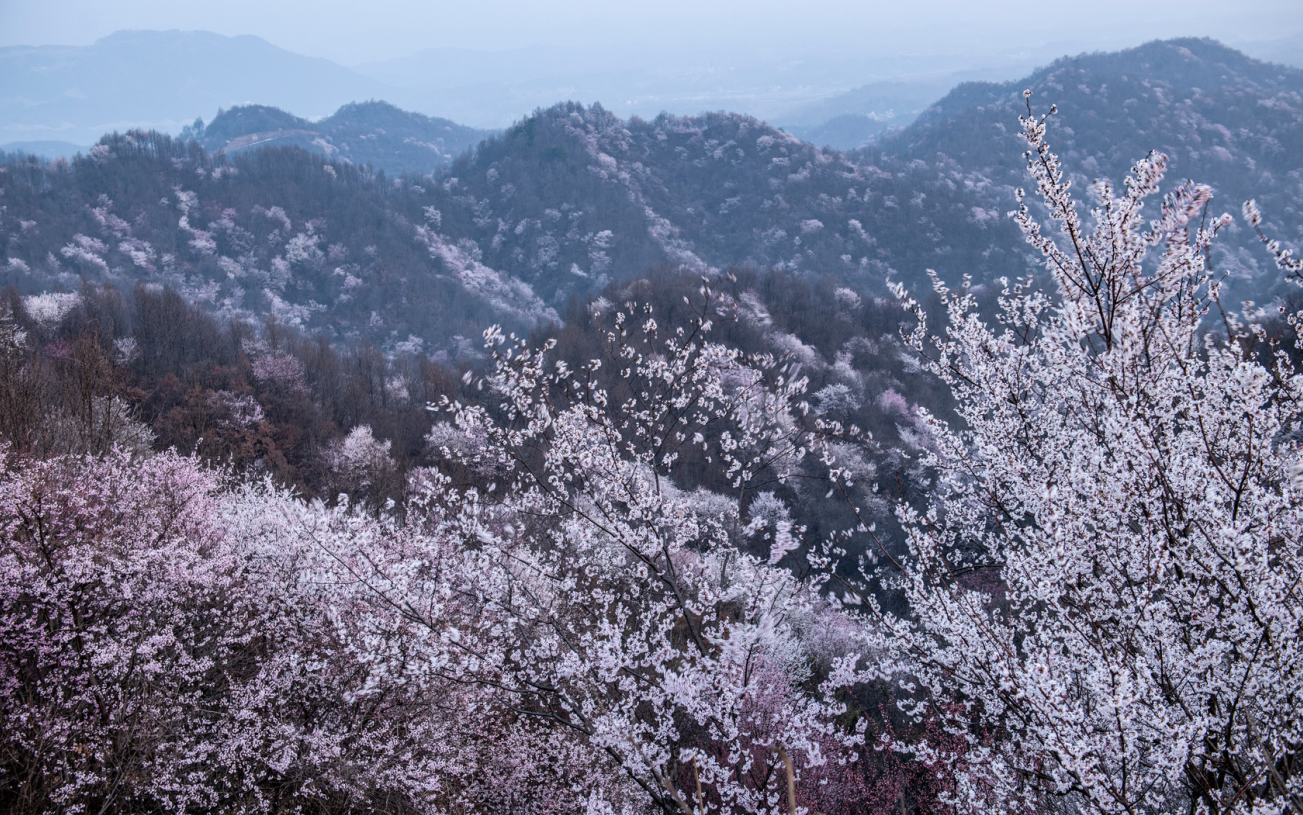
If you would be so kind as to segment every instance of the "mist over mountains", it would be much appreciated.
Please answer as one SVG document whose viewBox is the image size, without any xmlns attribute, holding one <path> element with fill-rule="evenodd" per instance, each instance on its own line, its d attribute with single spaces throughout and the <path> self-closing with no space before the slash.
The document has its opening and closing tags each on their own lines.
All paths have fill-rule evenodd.
<svg viewBox="0 0 1303 815">
<path fill-rule="evenodd" d="M 227 37 L 206 32 L 158 31 L 120 31 L 88 46 L 13 46 L 0 48 L 0 143 L 55 140 L 87 146 L 107 132 L 141 128 L 175 133 L 198 116 L 212 116 L 218 108 L 251 102 L 285 107 L 311 118 L 326 116 L 344 104 L 384 96 L 385 86 L 327 60 L 296 55 L 253 36 Z"/>
<path fill-rule="evenodd" d="M 280 108 L 308 121 L 320 120 L 347 104 L 379 99 L 409 111 L 481 129 L 499 130 L 534 110 L 565 100 L 599 103 L 617 115 L 653 118 L 661 112 L 684 114 L 724 110 L 748 114 L 778 125 L 812 143 L 848 150 L 889 129 L 901 127 L 959 82 L 1016 78 L 1062 55 L 1064 46 L 1046 42 L 1014 52 L 977 45 L 958 50 L 923 45 L 900 53 L 881 53 L 875 48 L 828 48 L 816 55 L 772 43 L 703 46 L 689 37 L 656 45 L 598 41 L 584 45 L 539 45 L 494 51 L 442 47 L 346 67 L 325 59 L 301 56 L 253 36 L 229 37 L 202 31 L 120 31 L 86 46 L 7 46 L 0 51 L 0 147 L 68 157 L 108 132 L 140 128 L 175 134 L 199 117 L 209 121 L 219 110 L 254 104 Z M 1285 64 L 1303 64 L 1303 41 L 1297 36 L 1247 43 L 1250 53 Z"/>
<path fill-rule="evenodd" d="M 439 48 L 350 67 L 296 54 L 253 36 L 229 37 L 202 31 L 120 31 L 86 46 L 7 46 L 0 51 L 0 144 L 50 142 L 87 147 L 107 132 L 141 128 L 174 134 L 197 118 L 211 119 L 219 110 L 253 103 L 281 108 L 313 122 L 350 103 L 381 99 L 401 108 L 479 128 L 500 129 L 536 109 L 565 100 L 599 102 L 620 116 L 729 110 L 796 127 L 814 127 L 839 115 L 867 115 L 897 127 L 959 80 L 1016 76 L 1058 55 L 1054 48 L 1019 54 L 879 54 L 870 49 L 831 51 L 814 58 L 798 50 L 744 45 L 706 48 L 689 41 L 650 46 L 598 41 L 585 46 L 540 45 L 497 51 Z M 67 154 L 70 148 L 47 145 L 46 153 Z"/>
<path fill-rule="evenodd" d="M 994 76 L 1014 77 L 1059 54 L 1053 51 L 1016 55 L 895 54 L 888 58 L 869 49 L 826 53 L 816 59 L 807 54 L 768 47 L 702 47 L 692 42 L 672 42 L 651 46 L 597 42 L 586 48 L 539 45 L 497 52 L 477 52 L 454 48 L 427 49 L 412 55 L 355 66 L 358 72 L 391 86 L 410 106 L 478 126 L 500 127 L 537 108 L 567 100 L 601 104 L 616 115 L 653 118 L 660 113 L 691 114 L 721 110 L 748 114 L 776 124 L 810 128 L 840 115 L 867 115 L 901 125 L 959 81 Z"/>
<path fill-rule="evenodd" d="M 404 108 L 481 127 L 499 128 L 539 107 L 564 99 L 607 100 L 608 107 L 646 115 L 666 110 L 691 111 L 723 108 L 768 114 L 820 97 L 839 72 L 855 76 L 855 66 L 837 65 L 814 75 L 797 64 L 764 69 L 766 54 L 740 60 L 666 53 L 654 69 L 638 68 L 627 51 L 613 47 L 582 50 L 540 46 L 500 52 L 436 49 L 350 69 L 327 60 L 298 55 L 253 36 L 229 37 L 201 31 L 120 31 L 88 46 L 8 46 L 0 51 L 0 144 L 56 141 L 85 147 L 112 130 L 151 129 L 174 134 L 198 117 L 209 119 L 220 109 L 252 104 L 282 108 L 310 121 L 322 118 L 348 103 L 382 99 Z"/>
<path fill-rule="evenodd" d="M 850 149 L 862 146 L 879 134 L 906 126 L 930 105 L 965 78 L 961 75 L 948 75 L 943 77 L 925 78 L 910 82 L 902 81 L 875 82 L 799 107 L 784 114 L 782 121 L 785 130 L 810 143 L 840 149 Z"/>
</svg>

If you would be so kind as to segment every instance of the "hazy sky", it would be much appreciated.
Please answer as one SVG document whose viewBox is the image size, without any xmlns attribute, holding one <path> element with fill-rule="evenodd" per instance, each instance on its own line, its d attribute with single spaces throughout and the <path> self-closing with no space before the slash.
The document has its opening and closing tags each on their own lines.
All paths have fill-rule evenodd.
<svg viewBox="0 0 1303 815">
<path fill-rule="evenodd" d="M 1303 31 L 1303 3 L 1298 0 L 1146 0 L 1081 0 L 1077 2 L 1032 4 L 1024 1 L 927 0 L 839 2 L 835 0 L 657 0 L 653 2 L 600 2 L 589 0 L 229 0 L 0 0 L 0 44 L 86 44 L 118 29 L 202 29 L 230 35 L 255 34 L 289 50 L 351 64 L 402 56 L 430 47 L 449 46 L 494 51 L 538 43 L 578 46 L 613 41 L 715 47 L 783 44 L 787 53 L 836 49 L 1002 52 L 1056 46 L 1063 52 L 1130 45 L 1154 38 L 1186 35 L 1215 36 L 1229 42 L 1275 38 Z"/>
</svg>

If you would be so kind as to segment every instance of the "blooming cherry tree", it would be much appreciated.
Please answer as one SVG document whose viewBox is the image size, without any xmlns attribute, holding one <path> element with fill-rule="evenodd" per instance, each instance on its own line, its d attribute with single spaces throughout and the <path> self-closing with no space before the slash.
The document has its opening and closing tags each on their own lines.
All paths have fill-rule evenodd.
<svg viewBox="0 0 1303 815">
<path fill-rule="evenodd" d="M 1144 207 L 1164 178 L 1165 157 L 1153 154 L 1136 164 L 1122 191 L 1098 181 L 1089 215 L 1081 216 L 1057 158 L 1045 143 L 1047 116 L 1032 116 L 1022 119 L 1029 168 L 1058 235 L 1047 234 L 1024 203 L 1015 215 L 1029 243 L 1041 252 L 1056 289 L 1047 294 L 1028 282 L 1005 285 L 995 323 L 976 314 L 974 295 L 937 285 L 949 318 L 944 335 L 929 336 L 920 307 L 900 292 L 920 320 L 911 342 L 955 392 L 960 421 L 952 426 L 929 416 L 940 484 L 925 508 L 901 510 L 913 558 L 902 579 L 915 621 L 884 615 L 875 629 L 932 698 L 964 700 L 950 727 L 968 733 L 974 718 L 995 729 L 994 744 L 969 736 L 987 778 L 961 783 L 956 801 L 973 811 L 1216 812 L 1280 812 L 1303 807 L 1303 602 L 1299 602 L 1303 513 L 1297 434 L 1303 379 L 1283 351 L 1262 346 L 1263 332 L 1222 313 L 1219 280 L 1207 264 L 1208 248 L 1231 217 L 1208 217 L 1211 190 L 1186 182 L 1164 197 L 1151 216 Z"/>
<path fill-rule="evenodd" d="M 0 797 L 12 811 L 60 812 L 220 811 L 225 812 L 356 811 L 382 799 L 429 812 L 454 795 L 463 764 L 450 708 L 471 707 L 427 660 L 414 660 L 385 606 L 329 552 L 329 543 L 345 536 L 356 545 L 390 536 L 394 527 L 359 512 L 326 508 L 265 487 L 222 490 L 217 474 L 171 452 L 142 460 L 120 451 L 101 458 L 24 460 L 0 448 L 0 742 Z"/>
<path fill-rule="evenodd" d="M 845 708 L 836 693 L 857 678 L 854 633 L 821 676 L 813 676 L 801 629 L 842 619 L 811 584 L 746 552 L 742 542 L 777 516 L 773 494 L 762 493 L 763 514 L 749 525 L 738 496 L 793 477 L 807 454 L 805 384 L 771 357 L 752 358 L 709 340 L 710 314 L 704 310 L 692 325 L 663 336 L 651 312 L 619 311 L 607 335 L 607 356 L 578 369 L 548 358 L 551 343 L 538 350 L 493 330 L 486 334 L 495 367 L 478 385 L 487 396 L 476 404 L 444 403 L 452 421 L 430 437 L 467 472 L 484 475 L 474 489 L 454 489 L 444 477 L 431 476 L 425 487 L 427 541 L 461 540 L 460 555 L 412 558 L 364 572 L 408 618 L 423 619 L 451 646 L 435 657 L 457 675 L 480 684 L 507 711 L 572 735 L 590 755 L 589 763 L 616 767 L 660 809 L 685 813 L 773 811 L 781 805 L 803 811 L 795 792 L 804 770 L 840 760 L 857 735 L 840 731 L 833 721 Z M 676 466 L 690 450 L 725 473 L 733 495 L 675 485 Z M 410 569 L 417 562 L 443 564 L 445 585 L 462 600 L 465 623 L 450 626 L 441 600 L 438 613 L 427 612 L 432 584 L 426 571 Z M 781 520 L 775 558 L 790 548 L 790 522 Z M 604 388 L 598 375 L 603 365 L 617 367 L 616 389 Z"/>
</svg>

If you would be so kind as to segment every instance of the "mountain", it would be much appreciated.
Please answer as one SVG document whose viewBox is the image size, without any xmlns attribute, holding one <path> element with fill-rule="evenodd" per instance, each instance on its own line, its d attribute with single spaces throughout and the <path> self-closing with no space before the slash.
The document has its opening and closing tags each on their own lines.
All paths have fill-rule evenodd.
<svg viewBox="0 0 1303 815">
<path fill-rule="evenodd" d="M 355 164 L 368 164 L 395 176 L 404 172 L 427 173 L 447 164 L 457 155 L 474 146 L 493 133 L 462 126 L 446 119 L 434 118 L 401 110 L 387 103 L 373 102 L 346 104 L 329 117 L 311 122 L 270 106 L 256 105 L 240 106 L 222 111 L 206 126 L 185 131 L 185 135 L 197 138 L 209 152 L 232 154 L 268 146 L 295 146 Z"/>
<path fill-rule="evenodd" d="M 88 46 L 12 46 L 0 48 L 0 142 L 58 140 L 90 145 L 106 132 L 145 127 L 173 133 L 197 117 L 209 115 L 219 108 L 252 102 L 293 109 L 315 119 L 351 101 L 384 97 L 393 89 L 327 60 L 292 54 L 254 36 L 228 37 L 201 31 L 119 31 Z"/>
<path fill-rule="evenodd" d="M 443 183 L 428 191 L 443 230 L 473 243 L 483 264 L 529 283 L 543 300 L 557 305 L 610 279 L 624 279 L 660 262 L 708 271 L 740 264 L 834 277 L 862 292 L 882 292 L 887 279 L 922 282 L 928 268 L 955 284 L 969 274 L 977 283 L 1039 270 L 1007 215 L 1015 206 L 1015 189 L 1028 185 L 1018 127 L 1023 88 L 1032 87 L 1039 110 L 1058 104 L 1049 137 L 1083 190 L 1098 177 L 1120 180 L 1132 163 L 1154 148 L 1171 156 L 1170 186 L 1188 177 L 1214 186 L 1218 210 L 1236 212 L 1247 198 L 1259 199 L 1277 238 L 1303 240 L 1303 216 L 1298 206 L 1303 159 L 1303 71 L 1262 63 L 1210 40 L 1173 40 L 1111 53 L 1064 58 L 1016 83 L 963 83 L 908 126 L 851 155 L 818 148 L 753 119 L 735 114 L 623 119 L 597 106 L 562 105 L 537 113 L 452 164 Z M 1283 291 L 1281 276 L 1251 234 L 1237 226 L 1214 260 L 1230 276 L 1229 296 L 1267 300 Z"/>
<path fill-rule="evenodd" d="M 428 192 L 442 230 L 472 243 L 483 263 L 529 283 L 545 301 L 558 303 L 615 279 L 625 279 L 657 264 L 681 265 L 707 273 L 737 265 L 783 269 L 809 275 L 831 275 L 859 289 L 883 292 L 886 278 L 918 275 L 930 265 L 961 272 L 980 262 L 1007 266 L 1017 241 L 1011 225 L 994 217 L 950 219 L 947 232 L 940 232 L 949 207 L 957 206 L 952 182 L 929 166 L 903 166 L 893 173 L 808 144 L 753 118 L 731 113 L 624 120 L 598 106 L 586 107 L 571 103 L 541 111 L 454 162 L 442 183 Z M 925 211 L 914 211 L 909 204 L 915 197 L 928 202 Z"/>
<path fill-rule="evenodd" d="M 1188 178 L 1214 187 L 1216 210 L 1238 212 L 1243 201 L 1256 197 L 1275 237 L 1300 242 L 1303 236 L 1303 70 L 1257 61 L 1210 39 L 1183 39 L 1149 43 L 1123 52 L 1087 54 L 1059 60 L 1017 83 L 963 83 L 921 115 L 912 126 L 883 138 L 857 160 L 894 168 L 918 162 L 952 166 L 984 177 L 994 191 L 1026 184 L 1016 117 L 1027 112 L 1023 89 L 1033 90 L 1033 111 L 1043 113 L 1054 103 L 1058 111 L 1050 120 L 1049 141 L 1081 189 L 1098 177 L 1119 181 L 1132 163 L 1153 149 L 1169 155 L 1169 184 Z M 1280 291 L 1280 273 L 1248 235 L 1240 234 L 1213 260 L 1232 276 L 1232 292 L 1254 298 Z M 993 199 L 1003 210 L 1011 207 L 1013 200 L 1002 194 Z"/>
<path fill-rule="evenodd" d="M 887 279 L 919 281 L 930 267 L 955 280 L 964 273 L 1028 268 L 1016 230 L 975 193 L 985 179 L 919 161 L 888 170 L 810 145 L 753 118 L 732 114 L 624 120 L 601 108 L 568 103 L 538 112 L 459 157 L 433 177 L 384 180 L 362 168 L 292 147 L 268 147 L 211 156 L 200 147 L 145 133 L 108 138 L 67 167 L 18 164 L 7 169 L 5 219 L 0 224 L 0 253 L 9 263 L 0 280 L 32 293 L 58 286 L 74 288 L 80 279 L 170 286 L 224 314 L 253 318 L 265 314 L 342 339 L 363 338 L 391 347 L 414 335 L 430 349 L 449 349 L 490 321 L 526 328 L 555 318 L 570 302 L 666 266 L 709 275 L 740 265 L 832 279 L 859 291 L 882 297 Z M 301 130 L 302 122 L 278 110 L 245 110 L 258 129 Z"/>
<path fill-rule="evenodd" d="M 732 114 L 625 121 L 600 108 L 566 104 L 535 114 L 429 177 L 382 178 L 359 166 L 287 146 L 209 155 L 200 145 L 145 132 L 109 137 L 68 165 L 17 162 L 2 166 L 5 209 L 0 215 L 0 284 L 13 284 L 26 293 L 75 288 L 83 279 L 120 285 L 166 285 L 222 315 L 258 320 L 265 315 L 342 340 L 367 340 L 394 349 L 413 338 L 429 350 L 459 351 L 462 341 L 493 321 L 524 329 L 555 319 L 570 301 L 662 266 L 682 266 L 706 274 L 738 264 L 830 277 L 879 294 L 887 277 L 988 249 L 994 259 L 1014 240 L 1007 223 L 998 242 L 988 224 L 974 222 L 935 246 L 916 239 L 920 221 L 894 203 L 935 182 L 916 173 L 890 177 L 809 145 L 754 119 Z M 301 124 L 282 112 L 263 111 L 262 127 Z"/>
<path fill-rule="evenodd" d="M 815 125 L 787 125 L 782 128 L 804 141 L 834 149 L 848 150 L 865 146 L 872 138 L 893 128 L 907 125 L 914 117 L 908 113 L 899 116 L 893 111 L 881 114 L 843 113 Z"/>
<path fill-rule="evenodd" d="M 0 179 L 5 195 L 0 221 L 0 280 L 28 293 L 73 288 L 84 278 L 120 284 L 168 285 L 221 314 L 251 318 L 266 315 L 343 340 L 366 339 L 387 350 L 418 343 L 456 355 L 485 324 L 497 322 L 523 329 L 555 320 L 571 303 L 672 266 L 709 276 L 741 265 L 827 281 L 868 297 L 885 297 L 889 280 L 926 290 L 928 269 L 955 285 L 968 276 L 976 286 L 1041 270 L 1007 214 L 1015 205 L 1015 189 L 1027 185 L 1017 121 L 1028 86 L 1037 112 L 1058 104 L 1048 137 L 1080 191 L 1101 176 L 1120 182 L 1128 166 L 1153 147 L 1171 155 L 1170 187 L 1187 177 L 1214 184 L 1216 211 L 1237 211 L 1245 198 L 1258 199 L 1274 237 L 1303 243 L 1303 71 L 1262 63 L 1208 40 L 1180 40 L 1061 60 L 1017 83 L 960 85 L 911 124 L 852 154 L 819 148 L 751 117 L 728 113 L 624 119 L 601 107 L 566 103 L 537 111 L 430 175 L 385 178 L 366 169 L 354 137 L 342 125 L 311 152 L 292 147 L 238 145 L 242 133 L 283 133 L 287 144 L 327 130 L 274 108 L 241 108 L 203 132 L 225 149 L 214 157 L 198 146 L 144 133 L 107 138 L 71 165 L 10 163 Z M 1249 230 L 1235 226 L 1212 261 L 1230 275 L 1229 297 L 1267 301 L 1283 293 L 1282 277 Z M 409 116 L 391 109 L 356 106 L 335 115 L 342 122 Z"/>
</svg>

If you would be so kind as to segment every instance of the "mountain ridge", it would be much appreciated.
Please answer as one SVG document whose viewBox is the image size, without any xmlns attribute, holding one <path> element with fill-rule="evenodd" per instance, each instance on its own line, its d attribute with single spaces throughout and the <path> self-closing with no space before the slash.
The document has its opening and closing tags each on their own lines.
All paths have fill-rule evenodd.
<svg viewBox="0 0 1303 815">
<path fill-rule="evenodd" d="M 995 186 L 1022 186 L 1026 181 L 1016 117 L 1028 113 L 1023 90 L 1032 90 L 1031 110 L 1039 116 L 1055 105 L 1058 111 L 1049 121 L 1048 143 L 1061 155 L 1066 171 L 1084 188 L 1099 177 L 1119 182 L 1135 162 L 1153 149 L 1168 156 L 1169 185 L 1186 178 L 1212 186 L 1216 195 L 1212 205 L 1219 211 L 1238 212 L 1244 200 L 1258 199 L 1276 238 L 1303 242 L 1303 107 L 1303 69 L 1256 60 L 1213 40 L 1188 38 L 1151 42 L 1119 52 L 1087 54 L 1062 58 L 1019 81 L 1004 83 L 964 83 L 923 113 L 910 127 L 888 134 L 857 155 L 857 160 L 889 164 L 948 161 L 985 175 Z M 1240 227 L 1231 227 L 1244 233 L 1222 246 L 1215 260 L 1230 276 L 1232 297 L 1258 298 L 1287 292 L 1275 268 Z"/>
<path fill-rule="evenodd" d="M 1172 184 L 1184 174 L 1217 187 L 1217 209 L 1236 211 L 1243 199 L 1257 197 L 1273 235 L 1291 243 L 1303 237 L 1298 201 L 1303 187 L 1303 73 L 1244 61 L 1214 43 L 1153 42 L 1132 51 L 1056 62 L 1021 83 L 961 86 L 909 127 L 851 154 L 817 148 L 752 117 L 727 113 L 623 119 L 599 105 L 564 103 L 537 111 L 431 173 L 382 178 L 358 163 L 293 147 L 234 150 L 214 158 L 199 146 L 141 134 L 108 138 L 65 168 L 10 165 L 0 247 L 7 263 L 0 280 L 28 292 L 73 287 L 82 276 L 170 286 L 219 312 L 247 317 L 270 313 L 306 328 L 394 347 L 413 336 L 430 349 L 453 349 L 481 323 L 538 326 L 607 287 L 677 266 L 709 275 L 739 266 L 832 280 L 864 297 L 886 297 L 889 281 L 927 292 L 927 269 L 954 286 L 969 278 L 978 291 L 999 280 L 1037 274 L 1040 267 L 1008 216 L 1026 179 L 1017 132 L 1022 87 L 1032 86 L 1037 111 L 1059 103 L 1048 137 L 1080 189 L 1099 176 L 1116 180 L 1152 146 L 1172 155 Z M 1228 295 L 1268 301 L 1282 293 L 1281 277 L 1248 229 L 1233 227 L 1213 263 L 1229 274 Z M 270 127 L 315 133 L 320 124 L 265 109 Z M 1194 61 L 1170 80 L 1142 67 Z M 1226 75 L 1217 88 L 1200 77 Z"/>
<path fill-rule="evenodd" d="M 373 101 L 347 103 L 329 116 L 312 122 L 272 106 L 254 105 L 238 106 L 218 113 L 211 122 L 183 132 L 182 137 L 196 138 L 210 153 L 232 153 L 268 145 L 295 146 L 330 157 L 358 164 L 367 164 L 393 175 L 409 172 L 430 173 L 490 136 L 492 132 L 466 127 L 447 119 L 402 110 L 386 102 Z"/>
</svg>

